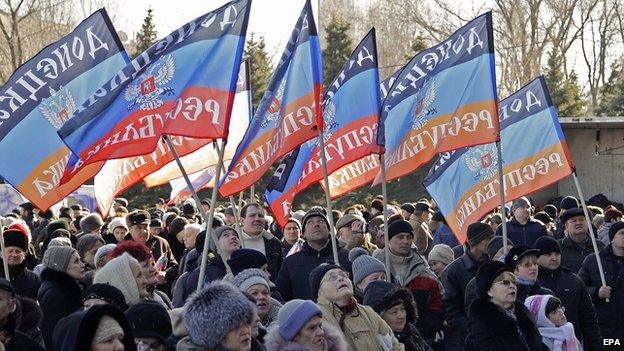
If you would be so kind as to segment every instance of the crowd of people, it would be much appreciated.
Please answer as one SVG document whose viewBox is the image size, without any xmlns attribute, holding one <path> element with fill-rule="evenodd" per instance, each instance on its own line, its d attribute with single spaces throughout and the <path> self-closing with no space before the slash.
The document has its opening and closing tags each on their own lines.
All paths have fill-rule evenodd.
<svg viewBox="0 0 624 351">
<path fill-rule="evenodd" d="M 588 223 L 578 200 L 570 196 L 537 209 L 525 196 L 512 202 L 506 219 L 497 211 L 468 226 L 466 243 L 460 244 L 434 202 L 424 198 L 415 203 L 388 206 L 388 222 L 383 222 L 383 199 L 378 197 L 369 204 L 359 204 L 329 213 L 322 207 L 294 211 L 287 224 L 281 229 L 261 204 L 252 201 L 238 208 L 218 206 L 209 231 L 198 214 L 198 205 L 208 210 L 211 202 L 187 200 L 177 206 L 167 206 L 162 198 L 152 208 L 127 210 L 132 206 L 125 198 L 115 198 L 114 215 L 106 219 L 77 205 L 43 212 L 26 203 L 2 218 L 4 248 L 2 264 L 8 266 L 9 277 L 0 268 L 0 350 L 152 350 L 269 350 L 343 351 L 350 350 L 406 350 L 410 351 L 453 350 L 553 350 L 584 351 L 604 350 L 603 339 L 624 338 L 624 224 L 621 211 L 613 206 L 602 208 L 590 206 L 592 222 Z M 589 230 L 597 233 L 597 258 Z M 508 241 L 504 243 L 501 224 L 506 222 Z M 335 223 L 336 242 L 332 242 L 330 223 Z M 207 262 L 204 273 L 201 268 L 202 259 Z"/>
</svg>

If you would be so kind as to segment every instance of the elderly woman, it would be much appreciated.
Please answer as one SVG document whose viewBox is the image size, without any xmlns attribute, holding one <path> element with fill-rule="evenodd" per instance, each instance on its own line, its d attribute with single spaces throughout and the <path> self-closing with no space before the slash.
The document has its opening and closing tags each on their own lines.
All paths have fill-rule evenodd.
<svg viewBox="0 0 624 351">
<path fill-rule="evenodd" d="M 218 350 L 247 351 L 251 350 L 252 332 L 252 325 L 255 314 L 255 306 L 241 292 L 228 282 L 220 280 L 211 283 L 200 291 L 191 295 L 185 306 L 186 310 L 183 316 L 183 322 L 188 332 L 188 336 L 179 341 L 176 347 L 176 351 L 214 351 Z"/>
<path fill-rule="evenodd" d="M 527 297 L 525 304 L 536 323 L 539 331 L 542 337 L 542 341 L 548 348 L 548 350 L 557 351 L 578 351 L 582 350 L 579 340 L 575 336 L 574 326 L 567 319 L 565 315 L 565 308 L 562 304 L 561 300 L 551 295 L 535 295 Z"/>
<path fill-rule="evenodd" d="M 104 267 L 97 271 L 94 277 L 94 283 L 105 283 L 113 286 L 120 290 L 123 294 L 127 304 L 131 306 L 148 297 L 147 286 L 147 280 L 144 275 L 140 265 L 138 261 L 127 253 L 125 253 L 108 262 Z"/>
<path fill-rule="evenodd" d="M 342 334 L 338 329 L 331 325 L 322 323 L 322 313 L 318 306 L 311 300 L 304 300 L 296 299 L 288 302 L 281 308 L 278 317 L 278 324 L 272 327 L 265 338 L 265 346 L 267 350 L 276 351 L 347 351 L 347 345 Z"/>
<path fill-rule="evenodd" d="M 263 328 L 268 328 L 277 323 L 278 312 L 282 306 L 280 302 L 272 298 L 270 293 L 271 283 L 266 272 L 260 269 L 254 268 L 250 268 L 242 271 L 235 276 L 231 282 L 235 286 L 242 292 L 248 294 L 254 298 L 256 306 L 256 310 Z"/>
<path fill-rule="evenodd" d="M 470 325 L 466 339 L 466 350 L 511 351 L 535 351 L 544 350 L 539 332 L 528 311 L 522 303 L 516 301 L 517 289 L 516 277 L 504 263 L 497 261 L 488 261 L 481 266 L 476 277 L 476 285 L 477 299 L 470 305 L 468 317 Z"/>
</svg>

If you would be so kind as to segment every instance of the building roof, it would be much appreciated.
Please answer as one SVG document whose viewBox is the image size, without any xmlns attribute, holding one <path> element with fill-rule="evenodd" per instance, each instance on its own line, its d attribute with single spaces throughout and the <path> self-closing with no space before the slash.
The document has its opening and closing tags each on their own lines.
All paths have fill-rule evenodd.
<svg viewBox="0 0 624 351">
<path fill-rule="evenodd" d="M 559 120 L 562 128 L 567 129 L 593 129 L 616 128 L 624 128 L 624 117 L 601 117 L 603 116 L 593 117 L 588 116 L 586 117 L 560 117 Z"/>
</svg>

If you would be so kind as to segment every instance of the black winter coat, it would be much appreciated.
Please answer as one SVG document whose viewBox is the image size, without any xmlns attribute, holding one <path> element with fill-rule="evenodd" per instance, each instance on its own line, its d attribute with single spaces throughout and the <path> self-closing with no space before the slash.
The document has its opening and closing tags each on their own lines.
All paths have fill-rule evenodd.
<svg viewBox="0 0 624 351">
<path fill-rule="evenodd" d="M 37 298 L 38 291 L 41 284 L 41 279 L 33 272 L 27 269 L 27 263 L 25 260 L 23 263 L 17 266 L 9 266 L 9 272 L 12 284 L 17 294 L 23 296 L 33 299 Z M 5 278 L 4 270 L 0 268 L 0 277 Z M 2 260 L 0 260 L 0 265 L 3 265 Z"/>
<path fill-rule="evenodd" d="M 35 341 L 26 335 L 21 332 L 16 330 L 8 344 L 4 347 L 6 351 L 45 351 L 45 349 Z"/>
<path fill-rule="evenodd" d="M 321 264 L 327 262 L 334 262 L 331 242 L 329 240 L 324 248 L 318 251 L 309 246 L 307 242 L 305 242 L 302 250 L 285 258 L 282 267 L 277 276 L 276 285 L 278 290 L 285 301 L 289 301 L 293 299 L 313 299 L 309 282 L 309 275 L 312 270 Z M 348 251 L 339 247 L 338 256 L 340 265 L 351 272 L 351 263 L 348 258 Z"/>
<path fill-rule="evenodd" d="M 604 349 L 599 327 L 595 308 L 583 281 L 574 273 L 565 268 L 561 268 L 554 270 L 550 270 L 540 266 L 538 280 L 542 286 L 551 290 L 562 302 L 568 322 L 572 323 L 575 329 L 575 335 L 582 343 L 585 351 L 595 351 Z"/>
<path fill-rule="evenodd" d="M 585 258 L 594 252 L 592 243 L 590 239 L 581 244 L 575 242 L 567 236 L 560 241 L 561 247 L 561 254 L 562 258 L 561 262 L 561 266 L 567 268 L 573 272 L 578 272 Z M 604 245 L 601 241 L 597 241 L 598 250 L 603 250 Z"/>
<path fill-rule="evenodd" d="M 226 268 L 224 263 L 220 255 L 214 257 L 209 259 L 206 265 L 205 275 L 204 280 L 204 286 L 212 281 L 222 279 L 226 274 Z M 184 292 L 183 301 L 185 301 L 188 296 L 197 289 L 198 282 L 201 268 L 201 257 L 198 260 L 198 265 L 193 271 L 189 273 L 184 284 Z"/>
<path fill-rule="evenodd" d="M 44 343 L 40 327 L 43 317 L 43 313 L 41 308 L 35 300 L 25 297 L 17 296 L 15 311 L 11 313 L 12 318 L 14 318 L 15 325 L 15 329 L 21 332 L 42 346 Z"/>
<path fill-rule="evenodd" d="M 598 297 L 598 290 L 602 284 L 598 269 L 597 261 L 594 254 L 587 256 L 579 272 L 579 276 L 584 282 L 590 295 L 594 302 L 598 318 L 598 323 L 603 338 L 621 338 L 624 334 L 624 258 L 618 258 L 613 255 L 611 249 L 611 245 L 601 250 L 599 255 L 604 271 L 606 284 L 612 288 L 611 295 L 609 302 Z"/>
<path fill-rule="evenodd" d="M 66 273 L 47 268 L 43 270 L 41 275 L 42 283 L 38 293 L 38 300 L 44 315 L 41 325 L 41 329 L 46 347 L 46 348 L 51 349 L 53 329 L 59 320 L 82 308 L 82 302 L 81 289 L 78 283 L 70 276 Z"/>
<path fill-rule="evenodd" d="M 263 237 L 268 266 L 268 270 L 270 274 L 270 281 L 275 282 L 278 276 L 280 270 L 283 263 L 284 257 L 282 250 L 282 246 L 280 241 L 275 237 L 271 235 L 270 239 L 265 236 Z"/>
<path fill-rule="evenodd" d="M 397 340 L 405 346 L 405 351 L 433 351 L 433 349 L 428 345 L 420 334 L 417 329 L 413 324 L 407 323 L 403 331 L 399 333 L 395 333 Z"/>
<path fill-rule="evenodd" d="M 532 351 L 549 350 L 541 342 L 541 337 L 537 328 L 531 318 L 527 308 L 522 304 L 516 301 L 514 308 L 515 319 L 511 317 L 499 307 L 486 299 L 477 299 L 471 304 L 469 315 L 469 331 L 466 340 L 466 347 L 465 351 L 475 351 L 479 350 L 496 351 Z"/>
</svg>

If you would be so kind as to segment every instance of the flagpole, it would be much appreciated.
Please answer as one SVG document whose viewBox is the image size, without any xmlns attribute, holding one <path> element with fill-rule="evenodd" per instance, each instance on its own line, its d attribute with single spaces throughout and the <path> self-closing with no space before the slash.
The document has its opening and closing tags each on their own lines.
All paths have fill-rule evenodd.
<svg viewBox="0 0 624 351">
<path fill-rule="evenodd" d="M 385 257 L 385 263 L 386 281 L 391 283 L 390 262 L 389 237 L 388 224 L 387 194 L 387 178 L 385 164 L 385 151 L 380 154 L 380 164 L 382 183 L 383 208 L 384 230 Z"/>
<path fill-rule="evenodd" d="M 338 250 L 336 240 L 336 236 L 333 217 L 333 212 L 331 200 L 329 192 L 329 180 L 326 161 L 324 145 L 323 128 L 319 128 L 319 145 L 321 161 L 324 179 L 326 185 L 324 189 L 326 201 L 327 214 L 327 218 L 329 222 L 330 228 L 329 228 L 332 246 L 334 261 L 334 263 L 339 264 L 338 255 Z"/>
<path fill-rule="evenodd" d="M 5 256 L 5 245 L 3 231 L 4 233 L 4 229 L 0 224 L 0 248 L 2 251 L 2 258 L 5 277 L 8 281 L 11 281 L 10 276 L 8 264 L 7 260 Z"/>
<path fill-rule="evenodd" d="M 254 203 L 256 202 L 255 199 L 255 186 L 256 185 L 252 184 L 250 190 L 250 203 Z"/>
<path fill-rule="evenodd" d="M 592 226 L 592 222 L 589 213 L 579 181 L 576 172 L 576 168 L 574 168 L 572 173 L 575 185 L 578 193 L 579 199 L 581 203 L 587 223 L 592 244 L 594 250 L 599 272 L 602 285 L 607 286 L 606 282 L 603 268 L 602 263 L 600 259 L 599 251 L 596 240 L 594 231 Z M 608 298 L 606 302 L 609 302 Z"/>
<path fill-rule="evenodd" d="M 501 208 L 502 222 L 503 250 L 505 255 L 508 251 L 508 236 L 506 222 L 507 222 L 505 202 L 505 190 L 504 183 L 503 164 L 501 142 L 497 140 L 496 144 L 498 163 L 498 178 L 499 182 L 500 204 Z"/>
<path fill-rule="evenodd" d="M 237 210 L 234 200 L 234 196 L 229 196 L 229 200 L 231 205 L 232 206 L 235 219 L 235 229 L 239 235 L 240 239 L 241 247 L 245 248 L 244 240 L 242 240 L 242 234 L 239 221 L 239 214 L 240 206 Z"/>
</svg>

